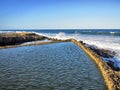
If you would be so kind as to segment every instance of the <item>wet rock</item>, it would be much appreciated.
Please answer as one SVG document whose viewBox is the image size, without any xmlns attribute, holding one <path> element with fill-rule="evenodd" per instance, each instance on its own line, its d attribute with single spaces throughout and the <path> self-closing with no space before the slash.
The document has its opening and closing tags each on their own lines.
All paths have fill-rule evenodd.
<svg viewBox="0 0 120 90">
<path fill-rule="evenodd" d="M 110 60 L 108 61 L 107 62 L 107 63 L 111 68 L 112 69 L 116 71 L 120 71 L 120 68 L 116 66 L 118 65 L 115 65 L 115 62 L 114 62 Z"/>
<path fill-rule="evenodd" d="M 112 58 L 117 54 L 113 51 L 102 49 L 100 49 L 96 47 L 90 46 L 88 46 L 89 48 L 95 52 L 102 57 L 107 58 Z"/>
<path fill-rule="evenodd" d="M 112 67 L 110 68 L 116 71 L 120 71 L 120 69 L 114 61 L 112 61 L 114 57 L 116 54 L 114 51 L 107 50 L 98 48 L 95 46 L 90 45 L 86 44 L 85 43 L 86 46 L 96 53 L 100 56 L 104 58 L 107 58 L 108 59 L 106 63 L 110 66 L 108 67 Z"/>
</svg>

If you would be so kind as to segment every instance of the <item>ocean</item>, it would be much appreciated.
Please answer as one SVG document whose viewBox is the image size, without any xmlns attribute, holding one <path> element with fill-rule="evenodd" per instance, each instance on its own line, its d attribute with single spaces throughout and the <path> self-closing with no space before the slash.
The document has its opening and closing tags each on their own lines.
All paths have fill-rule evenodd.
<svg viewBox="0 0 120 90">
<path fill-rule="evenodd" d="M 99 48 L 110 50 L 116 52 L 116 54 L 114 58 L 111 58 L 112 61 L 115 62 L 118 67 L 120 67 L 120 29 L 46 29 L 34 30 L 30 29 L 32 30 L 1 30 L 0 32 L 4 33 L 5 32 L 34 32 L 40 35 L 42 35 L 52 38 L 62 39 L 66 39 L 73 38 L 79 41 L 81 40 L 86 43 L 90 45 L 94 45 L 98 47 Z M 106 58 L 105 60 L 107 60 Z"/>
</svg>

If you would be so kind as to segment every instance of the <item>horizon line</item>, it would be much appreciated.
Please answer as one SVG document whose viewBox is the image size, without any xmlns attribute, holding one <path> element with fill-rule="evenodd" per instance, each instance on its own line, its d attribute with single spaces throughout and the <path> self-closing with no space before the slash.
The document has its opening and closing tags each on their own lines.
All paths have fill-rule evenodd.
<svg viewBox="0 0 120 90">
<path fill-rule="evenodd" d="M 34 29 L 35 28 L 31 29 L 33 28 L 30 28 L 26 29 L 0 29 L 1 30 L 114 30 L 112 29 L 116 30 L 120 30 L 120 28 L 111 28 L 113 29 L 105 28 L 96 28 L 92 29 L 90 28 L 91 29 L 86 28 L 88 29 L 84 28 L 79 28 L 81 29 L 75 28 L 46 28 Z"/>
</svg>

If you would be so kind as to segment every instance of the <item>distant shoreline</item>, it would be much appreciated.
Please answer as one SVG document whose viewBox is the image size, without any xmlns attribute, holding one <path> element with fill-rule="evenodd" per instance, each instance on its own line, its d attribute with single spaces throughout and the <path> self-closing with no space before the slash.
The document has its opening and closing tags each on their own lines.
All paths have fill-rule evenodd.
<svg viewBox="0 0 120 90">
<path fill-rule="evenodd" d="M 101 72 L 106 83 L 106 86 L 107 84 L 109 90 L 119 90 L 120 88 L 120 72 L 114 70 L 109 67 L 107 63 L 105 63 L 99 55 L 92 50 L 86 46 L 84 44 L 82 41 L 77 41 L 73 39 L 63 40 L 54 39 L 42 36 L 40 36 L 34 33 L 28 33 L 30 32 L 24 33 L 25 32 L 21 33 L 12 33 L 0 34 L 0 49 L 6 48 L 10 48 L 22 46 L 26 46 L 37 45 L 47 44 L 61 42 L 72 42 L 79 46 L 79 47 L 83 49 L 83 51 L 85 51 L 88 56 L 92 58 L 92 59 L 97 65 Z M 37 42 L 37 40 L 43 40 L 45 39 L 52 40 L 49 42 Z M 21 44 L 25 42 L 29 42 L 31 41 L 35 41 L 34 43 L 26 44 Z"/>
<path fill-rule="evenodd" d="M 0 29 L 0 31 L 6 30 L 5 31 L 11 30 L 15 31 L 18 30 L 22 31 L 20 30 L 120 30 L 120 28 L 115 28 L 111 29 L 110 27 L 110 29 L 108 28 L 104 29 L 106 28 L 92 28 L 94 29 L 90 28 L 92 29 L 84 28 L 83 29 L 81 28 L 82 29 L 76 28 L 72 28 L 74 29 L 68 28 L 60 28 L 62 29 L 58 28 L 53 28 L 49 29 L 51 28 L 46 28 L 36 29 L 32 28 L 34 29 L 28 29 L 30 28 L 26 29 Z"/>
</svg>

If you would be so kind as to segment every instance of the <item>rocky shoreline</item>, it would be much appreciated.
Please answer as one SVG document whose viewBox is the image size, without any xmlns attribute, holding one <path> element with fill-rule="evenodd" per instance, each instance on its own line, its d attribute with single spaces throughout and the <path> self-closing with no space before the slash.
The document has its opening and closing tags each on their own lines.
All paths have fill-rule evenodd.
<svg viewBox="0 0 120 90">
<path fill-rule="evenodd" d="M 13 32 L 14 33 L 0 33 L 0 46 L 14 45 L 20 44 L 26 42 L 40 40 L 49 39 L 47 37 L 41 36 L 34 33 L 24 32 L 17 33 Z"/>
<path fill-rule="evenodd" d="M 79 47 L 83 49 L 83 51 L 85 51 L 88 56 L 91 57 L 91 58 L 97 65 L 101 72 L 106 83 L 106 86 L 107 84 L 109 90 L 120 90 L 120 68 L 114 66 L 114 62 L 113 62 L 110 60 L 107 61 L 109 62 L 105 62 L 102 57 L 110 59 L 109 58 L 115 57 L 113 56 L 117 53 L 108 50 L 100 49 L 94 46 L 91 46 L 86 44 L 81 41 L 77 41 L 73 39 L 61 40 L 50 38 L 43 36 L 38 35 L 34 33 L 23 32 L 21 33 L 1 33 L 0 36 L 0 48 L 9 48 L 21 46 L 29 46 L 34 45 L 47 44 L 59 42 L 72 42 L 79 46 Z M 51 42 L 38 42 L 27 44 L 23 44 L 21 43 L 27 42 L 40 40 L 44 40 L 46 39 L 51 40 Z"/>
<path fill-rule="evenodd" d="M 88 47 L 81 41 L 77 41 L 73 39 L 71 41 L 77 45 L 84 50 L 89 57 L 96 63 L 101 72 L 104 79 L 106 83 L 106 85 L 107 85 L 109 90 L 120 90 L 120 72 L 113 69 L 105 62 L 104 61 L 98 53 L 97 53 L 93 50 Z"/>
<path fill-rule="evenodd" d="M 51 39 L 47 37 L 39 35 L 35 34 L 37 33 L 25 32 L 20 32 L 18 33 L 14 32 L 10 33 L 12 32 L 8 33 L 0 33 L 0 49 L 9 48 L 19 47 L 22 46 L 26 46 L 39 45 L 48 44 L 62 42 L 66 42 L 69 40 L 64 40 L 60 41 L 62 40 L 57 40 Z M 48 40 L 50 41 L 47 41 Z"/>
<path fill-rule="evenodd" d="M 116 65 L 117 64 L 112 61 L 114 58 L 114 56 L 117 54 L 113 51 L 108 50 L 97 48 L 98 47 L 91 45 L 85 44 L 83 44 L 94 52 L 97 53 L 101 58 L 102 56 L 102 58 L 111 68 L 112 69 L 116 71 L 120 71 L 120 68 Z"/>
<path fill-rule="evenodd" d="M 84 43 L 82 42 L 84 41 L 78 41 L 74 39 L 68 39 L 68 41 L 75 43 L 77 45 L 81 48 L 82 48 L 85 53 L 96 63 L 101 72 L 106 84 L 108 88 L 108 90 L 120 90 L 120 69 L 118 67 L 114 67 L 114 63 L 108 62 L 110 61 L 106 62 L 104 61 L 102 57 L 103 57 L 103 53 L 105 58 L 106 57 L 109 58 L 114 57 L 115 53 L 116 52 L 114 52 L 107 50 L 95 48 L 94 46 L 90 46 Z M 58 39 L 53 39 L 53 40 L 57 41 Z M 60 41 L 62 41 L 62 40 L 58 40 Z"/>
</svg>

